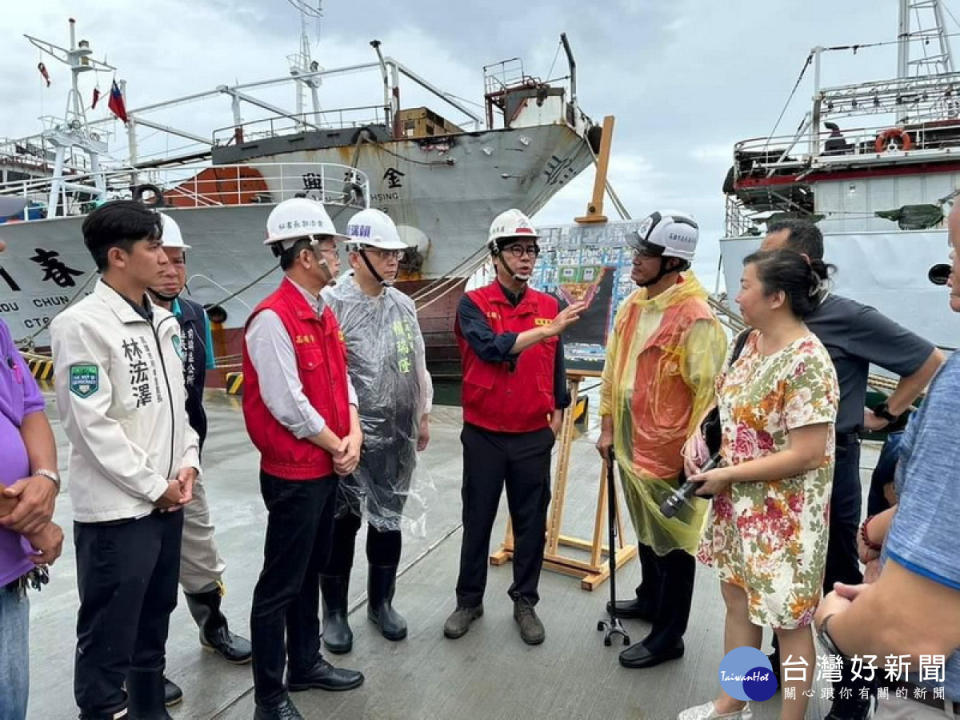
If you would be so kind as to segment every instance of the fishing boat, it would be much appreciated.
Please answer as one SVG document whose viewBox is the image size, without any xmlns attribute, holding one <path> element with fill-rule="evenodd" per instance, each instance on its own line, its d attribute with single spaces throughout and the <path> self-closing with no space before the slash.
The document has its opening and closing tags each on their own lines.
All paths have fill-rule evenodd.
<svg viewBox="0 0 960 720">
<path fill-rule="evenodd" d="M 752 138 L 735 143 L 732 166 L 723 184 L 726 203 L 725 235 L 720 242 L 728 304 L 731 311 L 744 257 L 758 248 L 767 223 L 783 218 L 804 218 L 817 222 L 824 235 L 826 261 L 835 264 L 834 290 L 871 306 L 942 347 L 951 350 L 956 346 L 956 325 L 939 289 L 927 279 L 932 265 L 945 262 L 948 250 L 944 217 L 960 186 L 960 73 L 955 71 L 943 12 L 948 9 L 941 0 L 899 0 L 898 32 L 895 41 L 812 48 L 794 90 L 808 71 L 813 73 L 812 105 L 793 134 Z M 835 86 L 821 85 L 826 59 L 837 53 L 853 53 L 866 58 L 871 47 L 897 45 L 897 73 L 895 78 Z"/>
<path fill-rule="evenodd" d="M 565 34 L 560 40 L 568 62 L 564 77 L 541 79 L 529 75 L 518 58 L 485 66 L 482 116 L 469 103 L 435 85 L 406 65 L 382 53 L 380 42 L 371 41 L 371 62 L 336 68 L 322 68 L 312 59 L 307 31 L 311 8 L 301 2 L 301 42 L 285 76 L 230 85 L 128 109 L 122 80 L 111 84 L 109 114 L 95 120 L 85 105 L 87 76 L 115 75 L 116 68 L 94 58 L 89 41 L 78 38 L 73 19 L 67 48 L 26 35 L 45 57 L 69 67 L 71 82 L 63 117 L 43 117 L 44 130 L 36 136 L 0 141 L 0 199 L 22 201 L 0 227 L 8 249 L 0 259 L 0 316 L 25 347 L 48 345 L 45 328 L 53 316 L 90 288 L 97 274 L 81 240 L 80 228 L 86 213 L 102 200 L 135 197 L 163 208 L 177 221 L 191 246 L 187 294 L 207 308 L 218 337 L 218 355 L 233 357 L 239 348 L 239 331 L 253 306 L 279 281 L 275 260 L 262 248 L 266 216 L 277 203 L 299 195 L 321 200 L 341 231 L 355 211 L 374 205 L 390 214 L 411 247 L 403 259 L 398 287 L 416 297 L 427 341 L 441 354 L 452 345 L 452 317 L 465 281 L 482 260 L 489 220 L 508 206 L 533 214 L 595 159 L 602 132 L 577 105 L 576 64 Z M 369 104 L 329 109 L 320 107 L 320 85 L 348 75 L 354 87 L 366 76 L 373 98 Z M 169 118 L 208 117 L 210 105 L 223 113 L 223 125 L 199 131 Z M 427 106 L 402 106 L 408 86 L 454 115 L 452 120 Z M 174 151 L 152 152 L 142 133 L 185 141 Z M 263 96 L 290 88 L 296 105 L 288 110 Z M 117 116 L 123 121 L 123 131 L 111 138 Z"/>
</svg>

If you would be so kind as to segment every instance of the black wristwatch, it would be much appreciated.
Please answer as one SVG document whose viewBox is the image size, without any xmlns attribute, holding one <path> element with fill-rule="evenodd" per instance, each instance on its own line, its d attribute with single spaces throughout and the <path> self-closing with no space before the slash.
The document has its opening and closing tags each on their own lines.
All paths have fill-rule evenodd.
<svg viewBox="0 0 960 720">
<path fill-rule="evenodd" d="M 841 657 L 847 657 L 837 646 L 832 638 L 829 634 L 828 627 L 829 620 L 833 617 L 833 613 L 824 619 L 817 631 L 817 637 L 821 645 L 828 651 L 830 655 Z"/>
<path fill-rule="evenodd" d="M 875 407 L 872 411 L 874 415 L 888 421 L 888 423 L 892 424 L 898 421 L 900 416 L 892 414 L 889 410 L 887 402 L 885 401 Z"/>
</svg>

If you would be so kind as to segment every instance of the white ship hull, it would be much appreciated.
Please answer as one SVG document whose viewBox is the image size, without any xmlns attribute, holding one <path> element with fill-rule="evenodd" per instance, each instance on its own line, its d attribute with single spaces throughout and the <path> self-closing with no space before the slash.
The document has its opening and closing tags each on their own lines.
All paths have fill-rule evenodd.
<svg viewBox="0 0 960 720">
<path fill-rule="evenodd" d="M 371 177 L 371 205 L 387 210 L 398 223 L 420 229 L 429 238 L 419 279 L 427 280 L 445 275 L 483 247 L 491 217 L 510 206 L 532 214 L 590 162 L 590 152 L 584 141 L 569 127 L 559 124 L 513 130 L 500 130 L 454 136 L 447 142 L 425 147 L 413 140 L 362 146 L 357 166 Z M 263 244 L 266 218 L 275 203 L 168 208 L 192 248 L 188 255 L 188 297 L 206 305 L 221 305 L 227 313 L 226 328 L 241 328 L 251 309 L 276 286 L 279 276 L 275 259 Z M 16 341 L 30 338 L 37 347 L 49 345 L 45 326 L 83 287 L 92 288 L 94 266 L 83 244 L 81 228 L 83 217 L 78 216 L 0 225 L 0 238 L 7 242 L 7 250 L 0 258 L 0 316 L 9 326 Z M 247 164 L 284 162 L 265 174 L 271 201 L 280 201 L 306 190 L 303 179 L 310 167 L 294 163 L 350 162 L 353 148 L 326 148 L 261 158 Z M 67 276 L 70 283 L 58 284 L 37 259 L 54 252 L 53 260 L 83 274 Z M 342 205 L 327 205 L 338 229 L 343 230 L 356 208 Z M 390 167 L 405 174 L 397 176 L 385 176 Z M 290 177 L 278 177 L 278 166 Z"/>
<path fill-rule="evenodd" d="M 591 163 L 591 154 L 585 140 L 564 123 L 458 134 L 424 140 L 404 140 L 360 144 L 355 166 L 370 178 L 370 205 L 386 211 L 398 225 L 414 228 L 425 235 L 429 242 L 421 272 L 423 280 L 443 276 L 484 245 L 492 217 L 513 206 L 532 216 L 562 187 Z M 281 155 L 265 155 L 252 160 L 236 160 L 257 167 L 257 162 L 280 163 L 295 169 L 290 163 L 327 163 L 352 165 L 356 147 L 351 145 L 287 152 Z M 293 189 L 307 190 L 304 178 L 294 174 L 269 182 L 272 196 L 289 195 Z"/>
</svg>

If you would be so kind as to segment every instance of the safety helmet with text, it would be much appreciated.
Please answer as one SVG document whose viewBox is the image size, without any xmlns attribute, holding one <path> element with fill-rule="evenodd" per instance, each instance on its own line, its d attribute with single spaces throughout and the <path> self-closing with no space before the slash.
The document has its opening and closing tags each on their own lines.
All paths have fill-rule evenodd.
<svg viewBox="0 0 960 720">
<path fill-rule="evenodd" d="M 698 226 L 692 217 L 685 213 L 674 211 L 652 212 L 645 218 L 637 229 L 627 234 L 626 241 L 634 251 L 651 256 L 674 257 L 690 262 L 693 260 L 698 240 L 699 232 Z"/>
<path fill-rule="evenodd" d="M 408 250 L 408 245 L 401 240 L 394 221 L 383 211 L 373 208 L 368 208 L 355 214 L 348 223 L 346 233 L 348 240 L 348 249 L 355 250 L 364 247 L 370 247 L 385 250 Z"/>
<path fill-rule="evenodd" d="M 297 239 L 308 237 L 314 239 L 321 237 L 328 237 L 338 240 L 349 240 L 346 236 L 338 233 L 326 210 L 321 202 L 307 198 L 292 198 L 279 203 L 269 214 L 266 225 L 267 235 L 264 245 L 272 245 L 279 243 L 285 248 L 290 246 Z"/>
<path fill-rule="evenodd" d="M 508 242 L 518 239 L 528 239 L 537 240 L 540 236 L 530 220 L 524 213 L 517 209 L 510 209 L 496 216 L 489 228 L 488 248 L 491 254 L 496 256 Z"/>
<path fill-rule="evenodd" d="M 164 248 L 178 248 L 184 250 L 188 250 L 191 246 L 186 244 L 183 239 L 181 231 L 178 224 L 170 216 L 163 213 L 159 213 L 162 225 L 162 244 Z"/>
</svg>

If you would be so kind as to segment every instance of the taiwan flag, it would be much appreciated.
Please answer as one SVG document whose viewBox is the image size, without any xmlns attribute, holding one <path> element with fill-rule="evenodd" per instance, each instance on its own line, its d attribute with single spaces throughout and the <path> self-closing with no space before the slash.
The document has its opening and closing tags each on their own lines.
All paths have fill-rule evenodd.
<svg viewBox="0 0 960 720">
<path fill-rule="evenodd" d="M 126 124 L 128 121 L 124 98 L 116 82 L 117 81 L 113 81 L 108 102 L 108 107 L 112 113 Z"/>
</svg>

